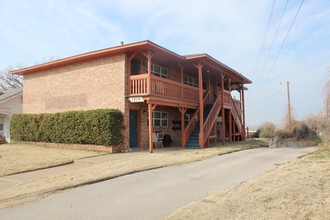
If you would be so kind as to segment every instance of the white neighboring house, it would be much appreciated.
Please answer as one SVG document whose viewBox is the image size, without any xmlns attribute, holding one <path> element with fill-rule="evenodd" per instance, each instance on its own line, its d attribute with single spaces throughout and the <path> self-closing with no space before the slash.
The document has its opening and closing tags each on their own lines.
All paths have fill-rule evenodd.
<svg viewBox="0 0 330 220">
<path fill-rule="evenodd" d="M 23 91 L 23 88 L 13 88 L 15 89 L 11 89 L 4 92 L 0 96 L 0 134 L 4 135 L 7 142 L 9 143 L 10 141 L 10 119 L 13 114 L 23 113 L 22 112 Z"/>
</svg>

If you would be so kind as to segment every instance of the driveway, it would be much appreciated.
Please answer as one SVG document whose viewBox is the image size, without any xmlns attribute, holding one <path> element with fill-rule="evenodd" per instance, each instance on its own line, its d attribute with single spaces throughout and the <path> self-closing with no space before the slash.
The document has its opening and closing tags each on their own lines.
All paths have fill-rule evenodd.
<svg viewBox="0 0 330 220">
<path fill-rule="evenodd" d="M 315 148 L 311 147 L 309 148 L 280 148 L 276 149 L 262 148 L 247 150 L 211 158 L 206 160 L 183 165 L 163 168 L 129 175 L 60 193 L 51 196 L 43 200 L 7 209 L 0 210 L 0 216 L 4 219 L 157 219 L 163 216 L 167 216 L 179 208 L 194 201 L 201 199 L 212 192 L 221 190 L 226 191 L 233 188 L 242 182 L 261 175 L 264 173 L 273 169 L 279 164 L 283 163 L 315 150 Z"/>
</svg>

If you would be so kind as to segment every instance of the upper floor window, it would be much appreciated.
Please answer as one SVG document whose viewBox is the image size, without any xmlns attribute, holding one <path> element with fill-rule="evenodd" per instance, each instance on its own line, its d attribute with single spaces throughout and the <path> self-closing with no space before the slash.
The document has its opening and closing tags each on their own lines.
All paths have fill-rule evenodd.
<svg viewBox="0 0 330 220">
<path fill-rule="evenodd" d="M 193 86 L 198 87 L 198 80 L 197 78 L 186 75 L 184 75 L 184 82 L 185 84 Z"/>
<path fill-rule="evenodd" d="M 168 78 L 168 69 L 157 65 L 151 64 L 151 74 L 155 75 L 156 76 L 164 78 Z M 148 66 L 147 62 L 143 62 L 142 64 L 143 70 L 143 72 L 148 72 Z"/>
</svg>

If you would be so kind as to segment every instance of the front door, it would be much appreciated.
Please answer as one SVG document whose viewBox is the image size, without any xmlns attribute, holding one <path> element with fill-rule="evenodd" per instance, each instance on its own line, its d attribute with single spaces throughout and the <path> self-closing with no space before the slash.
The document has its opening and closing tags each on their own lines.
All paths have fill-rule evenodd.
<svg viewBox="0 0 330 220">
<path fill-rule="evenodd" d="M 138 131 L 137 124 L 137 111 L 131 110 L 129 112 L 129 124 L 130 142 L 130 148 L 136 148 L 137 146 L 137 141 L 138 137 L 137 136 Z"/>
</svg>

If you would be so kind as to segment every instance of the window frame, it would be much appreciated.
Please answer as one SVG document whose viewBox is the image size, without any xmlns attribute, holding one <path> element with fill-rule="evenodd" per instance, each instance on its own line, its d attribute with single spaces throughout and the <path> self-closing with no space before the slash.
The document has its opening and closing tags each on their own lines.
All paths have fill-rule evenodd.
<svg viewBox="0 0 330 220">
<path fill-rule="evenodd" d="M 184 84 L 190 85 L 191 86 L 198 87 L 198 79 L 195 77 L 190 76 L 188 75 L 184 75 Z"/>
<path fill-rule="evenodd" d="M 168 79 L 169 77 L 169 72 L 167 68 L 154 64 L 151 64 L 151 74 L 159 77 Z M 148 65 L 146 61 L 144 61 L 143 60 L 142 65 L 143 72 L 148 72 L 148 70 L 147 65 Z"/>
<path fill-rule="evenodd" d="M 168 127 L 169 125 L 169 116 L 168 112 L 164 111 L 153 111 L 152 118 L 153 127 Z M 147 117 L 147 126 L 149 126 L 149 120 Z M 159 116 L 156 115 L 158 114 Z M 158 124 L 157 122 L 158 122 L 159 122 Z M 157 124 L 156 126 L 156 122 Z M 164 117 L 165 116 L 167 117 Z"/>
</svg>

